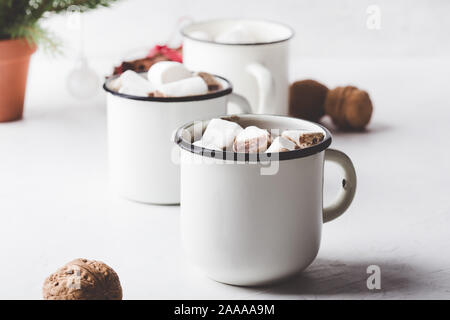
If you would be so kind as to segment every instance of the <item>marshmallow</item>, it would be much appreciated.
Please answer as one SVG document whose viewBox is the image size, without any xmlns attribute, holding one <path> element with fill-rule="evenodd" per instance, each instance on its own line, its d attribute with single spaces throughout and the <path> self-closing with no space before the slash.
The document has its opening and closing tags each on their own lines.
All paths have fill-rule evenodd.
<svg viewBox="0 0 450 320">
<path fill-rule="evenodd" d="M 201 140 L 203 145 L 214 146 L 218 149 L 222 150 L 227 149 L 231 149 L 234 141 L 237 135 L 243 130 L 241 126 L 237 123 L 216 118 L 211 120 L 210 121 L 203 135 Z"/>
<path fill-rule="evenodd" d="M 208 93 L 208 87 L 205 81 L 201 77 L 198 76 L 164 84 L 159 86 L 155 92 L 155 97 L 182 97 L 187 96 L 200 95 Z"/>
<path fill-rule="evenodd" d="M 237 44 L 252 43 L 258 42 L 257 36 L 248 30 L 248 29 L 241 25 L 238 25 L 217 35 L 213 40 L 218 43 L 233 44 Z"/>
<path fill-rule="evenodd" d="M 211 41 L 213 40 L 212 36 L 208 33 L 204 31 L 194 31 L 189 34 L 189 36 L 192 38 L 199 40 Z"/>
<path fill-rule="evenodd" d="M 210 91 L 214 91 L 221 90 L 222 88 L 222 86 L 218 80 L 212 75 L 208 73 L 204 72 L 199 72 L 195 74 L 199 76 L 205 81 L 206 85 L 207 84 L 209 92 Z"/>
<path fill-rule="evenodd" d="M 124 94 L 135 96 L 147 97 L 152 95 L 152 93 L 147 90 L 142 90 L 138 88 L 136 88 L 132 86 L 121 86 L 119 90 L 118 91 L 119 93 Z"/>
<path fill-rule="evenodd" d="M 282 137 L 278 137 L 275 139 L 265 153 L 282 152 L 287 151 L 291 151 L 297 149 L 296 144 L 288 139 L 281 136 Z"/>
<path fill-rule="evenodd" d="M 282 137 L 286 138 L 295 143 L 298 147 L 303 148 L 309 147 L 318 143 L 323 140 L 324 136 L 323 133 L 319 132 L 314 132 L 303 130 L 287 130 L 282 133 Z"/>
<path fill-rule="evenodd" d="M 286 130 L 282 132 L 281 136 L 293 142 L 298 146 L 300 146 L 300 136 L 307 131 L 304 130 Z"/>
<path fill-rule="evenodd" d="M 152 65 L 152 67 L 148 70 L 147 77 L 150 82 L 155 86 L 160 86 L 168 83 L 185 79 L 191 77 L 192 73 L 182 64 L 178 62 L 172 61 L 161 61 Z"/>
<path fill-rule="evenodd" d="M 110 85 L 109 85 L 111 89 L 115 91 L 119 91 L 119 89 L 120 89 L 122 85 L 120 76 L 118 77 L 117 78 L 110 81 Z"/>
<path fill-rule="evenodd" d="M 238 152 L 255 153 L 264 152 L 267 148 L 270 142 L 270 135 L 268 131 L 264 129 L 261 129 L 255 126 L 249 126 L 239 133 L 234 142 L 233 147 L 233 151 Z"/>
<path fill-rule="evenodd" d="M 199 140 L 195 142 L 194 141 L 193 145 L 203 148 L 214 150 L 218 150 L 220 151 L 224 150 L 214 145 L 205 143 L 203 140 Z"/>
<path fill-rule="evenodd" d="M 185 141 L 189 143 L 192 143 L 193 139 L 192 134 L 191 136 L 191 131 L 190 131 L 186 129 L 182 129 L 180 134 L 180 138 Z M 175 137 L 177 133 L 175 130 L 173 133 L 172 140 L 175 141 Z"/>
<path fill-rule="evenodd" d="M 128 70 L 122 73 L 120 77 L 114 80 L 111 84 L 111 88 L 116 89 L 120 93 L 138 96 L 148 96 L 155 89 L 150 82 L 141 76 L 137 73 L 131 70 Z"/>
</svg>

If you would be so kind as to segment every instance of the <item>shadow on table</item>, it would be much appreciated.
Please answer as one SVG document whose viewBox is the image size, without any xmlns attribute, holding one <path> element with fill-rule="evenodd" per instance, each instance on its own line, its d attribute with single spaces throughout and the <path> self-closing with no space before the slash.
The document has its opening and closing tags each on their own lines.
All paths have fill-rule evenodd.
<svg viewBox="0 0 450 320">
<path fill-rule="evenodd" d="M 386 123 L 376 122 L 370 123 L 366 129 L 359 131 L 346 131 L 340 130 L 335 127 L 330 119 L 325 118 L 321 122 L 321 124 L 328 128 L 333 136 L 337 137 L 338 136 L 364 136 L 369 134 L 373 134 L 384 133 L 395 129 L 396 128 Z"/>
<path fill-rule="evenodd" d="M 303 272 L 280 283 L 272 286 L 259 287 L 258 290 L 268 293 L 287 295 L 324 295 L 349 294 L 394 293 L 403 293 L 413 291 L 421 287 L 418 276 L 419 271 L 414 269 L 411 265 L 386 262 L 387 261 L 357 262 L 352 262 L 346 263 L 321 259 L 317 259 L 314 263 Z M 367 267 L 371 265 L 376 265 L 380 267 L 381 271 L 381 290 L 369 290 L 367 287 L 367 279 L 371 274 L 367 274 Z"/>
</svg>

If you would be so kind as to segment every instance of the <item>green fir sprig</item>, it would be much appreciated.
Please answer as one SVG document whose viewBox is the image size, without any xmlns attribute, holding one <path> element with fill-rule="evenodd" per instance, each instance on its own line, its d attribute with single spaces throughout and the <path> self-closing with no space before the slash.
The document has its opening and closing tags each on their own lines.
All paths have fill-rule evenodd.
<svg viewBox="0 0 450 320">
<path fill-rule="evenodd" d="M 82 12 L 100 7 L 106 7 L 119 0 L 0 0 L 0 40 L 21 38 L 25 38 L 29 43 L 38 44 L 50 49 L 57 49 L 59 42 L 53 34 L 40 26 L 39 21 L 43 17 L 53 13 L 60 13 L 68 10 L 76 10 Z"/>
</svg>

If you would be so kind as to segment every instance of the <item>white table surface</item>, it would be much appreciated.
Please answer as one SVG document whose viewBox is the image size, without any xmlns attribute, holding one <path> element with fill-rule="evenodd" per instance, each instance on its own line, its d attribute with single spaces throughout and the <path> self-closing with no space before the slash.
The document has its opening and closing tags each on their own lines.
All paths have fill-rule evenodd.
<svg viewBox="0 0 450 320">
<path fill-rule="evenodd" d="M 294 60 L 291 70 L 291 79 L 316 78 L 331 86 L 353 83 L 369 91 L 375 106 L 373 120 L 366 133 L 335 133 L 332 147 L 344 150 L 353 160 L 358 174 L 358 190 L 354 201 L 348 212 L 338 219 L 324 226 L 321 248 L 317 260 L 301 274 L 277 285 L 257 288 L 240 288 L 217 283 L 202 276 L 184 260 L 180 248 L 178 228 L 179 207 L 145 205 L 120 199 L 108 190 L 104 96 L 101 91 L 95 98 L 84 101 L 71 98 L 65 87 L 65 78 L 72 64 L 64 59 L 54 59 L 39 53 L 33 59 L 29 79 L 24 121 L 0 124 L 0 298 L 40 299 L 42 284 L 46 276 L 70 260 L 81 257 L 105 261 L 116 270 L 120 277 L 125 299 L 299 299 L 450 298 L 450 171 L 449 130 L 450 114 L 449 91 L 450 60 L 324 60 L 304 59 Z M 366 286 L 366 268 L 373 264 L 380 266 L 382 290 L 369 291 Z M 326 202 L 332 198 L 340 177 L 334 167 L 326 166 Z M 107 72 L 112 64 L 103 61 L 91 61 L 99 72 Z"/>
</svg>

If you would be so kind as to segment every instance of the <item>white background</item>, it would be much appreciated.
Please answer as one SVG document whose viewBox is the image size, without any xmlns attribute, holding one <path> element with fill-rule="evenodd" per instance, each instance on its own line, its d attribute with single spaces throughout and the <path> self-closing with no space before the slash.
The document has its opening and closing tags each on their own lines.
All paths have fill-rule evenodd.
<svg viewBox="0 0 450 320">
<path fill-rule="evenodd" d="M 448 101 L 450 65 L 448 36 L 450 29 L 448 1 L 196 1 L 158 1 L 130 0 L 85 15 L 83 37 L 86 56 L 100 78 L 112 71 L 113 65 L 129 54 L 168 39 L 181 16 L 188 16 L 196 20 L 226 17 L 248 17 L 270 19 L 291 25 L 297 33 L 291 44 L 291 80 L 315 78 L 330 86 L 354 84 L 369 91 L 374 104 L 374 115 L 367 132 L 349 134 L 334 132 L 333 147 L 343 150 L 353 159 L 359 179 L 357 195 L 349 211 L 339 219 L 324 226 L 322 244 L 318 259 L 301 275 L 276 286 L 261 288 L 237 288 L 216 283 L 195 272 L 181 256 L 178 234 L 178 207 L 147 206 L 120 199 L 109 192 L 106 160 L 105 100 L 101 90 L 91 99 L 77 100 L 68 93 L 65 81 L 79 49 L 79 31 L 70 27 L 67 16 L 52 17 L 43 24 L 63 39 L 65 56 L 53 56 L 40 50 L 33 56 L 29 77 L 24 121 L 0 125 L 0 251 L 2 255 L 0 270 L 0 298 L 40 299 L 43 278 L 71 259 L 82 257 L 106 261 L 119 273 L 126 298 L 419 298 L 450 298 L 450 203 L 449 199 L 450 153 L 448 149 L 450 106 Z M 369 291 L 366 286 L 366 267 L 372 264 L 380 265 L 382 272 L 382 291 Z M 368 5 L 378 5 L 381 11 L 381 30 L 371 30 L 366 27 Z M 332 197 L 338 180 L 333 168 L 328 168 L 325 190 L 327 202 Z"/>
<path fill-rule="evenodd" d="M 450 23 L 448 16 L 450 2 L 443 0 L 401 0 L 391 1 L 341 0 L 337 1 L 327 0 L 316 1 L 310 0 L 287 0 L 271 1 L 249 0 L 242 1 L 180 0 L 153 1 L 143 0 L 127 0 L 113 5 L 113 9 L 102 9 L 85 14 L 85 28 L 86 52 L 89 57 L 107 58 L 119 56 L 128 50 L 148 45 L 160 41 L 165 42 L 172 32 L 180 18 L 187 17 L 196 20 L 201 20 L 222 17 L 240 17 L 261 18 L 283 22 L 293 27 L 296 32 L 296 39 L 292 44 L 292 54 L 295 58 L 299 56 L 320 57 L 400 57 L 447 57 L 450 52 L 450 44 L 447 40 Z M 67 17 L 60 16 L 51 19 L 48 23 L 48 27 L 64 38 L 65 45 L 76 50 L 76 34 L 67 24 Z M 366 27 L 368 15 L 367 10 L 372 5 L 378 6 L 381 11 L 381 29 L 374 32 Z"/>
</svg>

